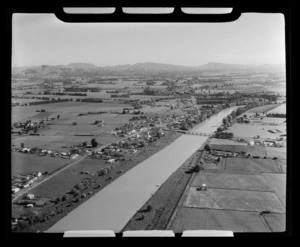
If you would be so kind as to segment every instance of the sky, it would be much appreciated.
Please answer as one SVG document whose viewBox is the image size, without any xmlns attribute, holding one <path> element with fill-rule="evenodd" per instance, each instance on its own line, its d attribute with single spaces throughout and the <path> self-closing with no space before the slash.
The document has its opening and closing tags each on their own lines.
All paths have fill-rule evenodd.
<svg viewBox="0 0 300 247">
<path fill-rule="evenodd" d="M 191 66 L 202 65 L 211 62 L 238 64 L 285 64 L 284 18 L 283 14 L 244 13 L 236 21 L 224 23 L 66 23 L 61 21 L 53 14 L 14 14 L 12 22 L 12 66 L 61 65 L 77 62 L 91 63 L 97 66 L 109 66 L 127 64 L 133 64 L 141 62 L 153 62 Z"/>
</svg>

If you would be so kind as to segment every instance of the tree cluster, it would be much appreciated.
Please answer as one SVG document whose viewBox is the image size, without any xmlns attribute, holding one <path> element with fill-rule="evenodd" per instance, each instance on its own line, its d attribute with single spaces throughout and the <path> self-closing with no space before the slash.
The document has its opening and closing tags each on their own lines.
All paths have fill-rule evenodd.
<svg viewBox="0 0 300 247">
<path fill-rule="evenodd" d="M 233 137 L 233 133 L 229 132 L 217 132 L 214 137 L 220 139 L 231 139 Z"/>
</svg>

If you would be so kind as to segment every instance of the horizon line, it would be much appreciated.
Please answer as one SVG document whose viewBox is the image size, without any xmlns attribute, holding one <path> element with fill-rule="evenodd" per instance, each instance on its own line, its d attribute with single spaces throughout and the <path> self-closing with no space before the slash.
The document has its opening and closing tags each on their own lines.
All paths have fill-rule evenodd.
<svg viewBox="0 0 300 247">
<path fill-rule="evenodd" d="M 285 63 L 248 63 L 237 63 L 217 62 L 208 62 L 204 64 L 198 65 L 188 65 L 172 64 L 160 62 L 139 62 L 122 64 L 108 65 L 100 65 L 100 66 L 90 62 L 71 62 L 67 64 L 58 64 L 52 65 L 48 64 L 30 65 L 15 66 L 11 65 L 11 68 L 30 67 L 34 67 L 46 65 L 47 66 L 67 66 L 71 64 L 86 64 L 93 65 L 97 67 L 109 67 L 120 66 L 131 65 L 152 63 L 153 64 L 159 64 L 176 66 L 189 67 L 195 67 L 202 66 L 210 64 L 217 64 L 236 65 L 252 66 L 271 65 L 285 65 Z"/>
</svg>

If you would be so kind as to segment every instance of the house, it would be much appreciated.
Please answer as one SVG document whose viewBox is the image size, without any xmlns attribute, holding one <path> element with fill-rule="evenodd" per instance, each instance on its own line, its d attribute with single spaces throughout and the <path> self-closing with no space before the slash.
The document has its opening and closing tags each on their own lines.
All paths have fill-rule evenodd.
<svg viewBox="0 0 300 247">
<path fill-rule="evenodd" d="M 115 159 L 109 159 L 107 162 L 107 163 L 111 163 L 115 162 Z"/>
<path fill-rule="evenodd" d="M 264 145 L 267 146 L 274 146 L 275 144 L 275 142 L 273 141 L 264 141 Z"/>
<path fill-rule="evenodd" d="M 31 149 L 32 148 L 23 148 L 21 151 L 24 153 L 28 153 Z"/>
<path fill-rule="evenodd" d="M 32 200 L 33 198 L 34 200 L 34 195 L 33 194 L 29 194 L 28 193 L 27 198 Z"/>
<path fill-rule="evenodd" d="M 248 141 L 248 145 L 250 146 L 254 146 L 254 144 L 255 144 L 253 140 L 249 140 L 251 141 Z"/>
<path fill-rule="evenodd" d="M 71 159 L 74 159 L 78 157 L 78 154 L 75 154 L 71 156 Z"/>
<path fill-rule="evenodd" d="M 20 191 L 20 189 L 16 187 L 17 188 L 13 188 L 12 191 L 14 193 L 18 193 L 16 192 Z"/>
<path fill-rule="evenodd" d="M 264 144 L 263 143 L 263 141 L 261 140 L 256 140 L 254 141 L 256 145 Z"/>
<path fill-rule="evenodd" d="M 280 142 L 276 141 L 275 144 L 276 147 L 284 147 L 284 146 L 283 142 Z"/>
</svg>

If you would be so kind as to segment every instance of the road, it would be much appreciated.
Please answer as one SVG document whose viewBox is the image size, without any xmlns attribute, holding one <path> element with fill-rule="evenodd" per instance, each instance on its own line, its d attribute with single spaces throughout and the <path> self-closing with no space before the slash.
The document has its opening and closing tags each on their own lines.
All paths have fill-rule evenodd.
<svg viewBox="0 0 300 247">
<path fill-rule="evenodd" d="M 76 164 L 87 157 L 89 155 L 85 155 L 81 157 L 68 164 L 68 165 L 62 168 L 56 172 L 46 177 L 46 178 L 39 182 L 37 182 L 27 188 L 28 189 L 23 190 L 19 193 L 12 199 L 12 203 L 25 194 L 29 192 L 33 189 L 42 184 L 53 177 L 57 175 L 63 171 L 67 169 Z M 137 132 L 135 133 L 130 135 L 122 138 L 117 141 L 116 141 L 109 143 L 103 145 L 94 150 L 96 152 L 100 150 L 113 143 L 118 142 L 131 137 L 134 135 L 138 134 L 141 132 Z"/>
<path fill-rule="evenodd" d="M 36 187 L 40 185 L 45 182 L 51 178 L 55 176 L 66 169 L 67 169 L 87 157 L 87 155 L 86 155 L 84 156 L 83 156 L 73 162 L 70 163 L 66 166 L 54 173 L 47 177 L 41 181 L 34 184 L 26 189 L 21 191 L 17 196 L 13 198 L 12 202 L 16 201 L 16 200 Z"/>
</svg>

